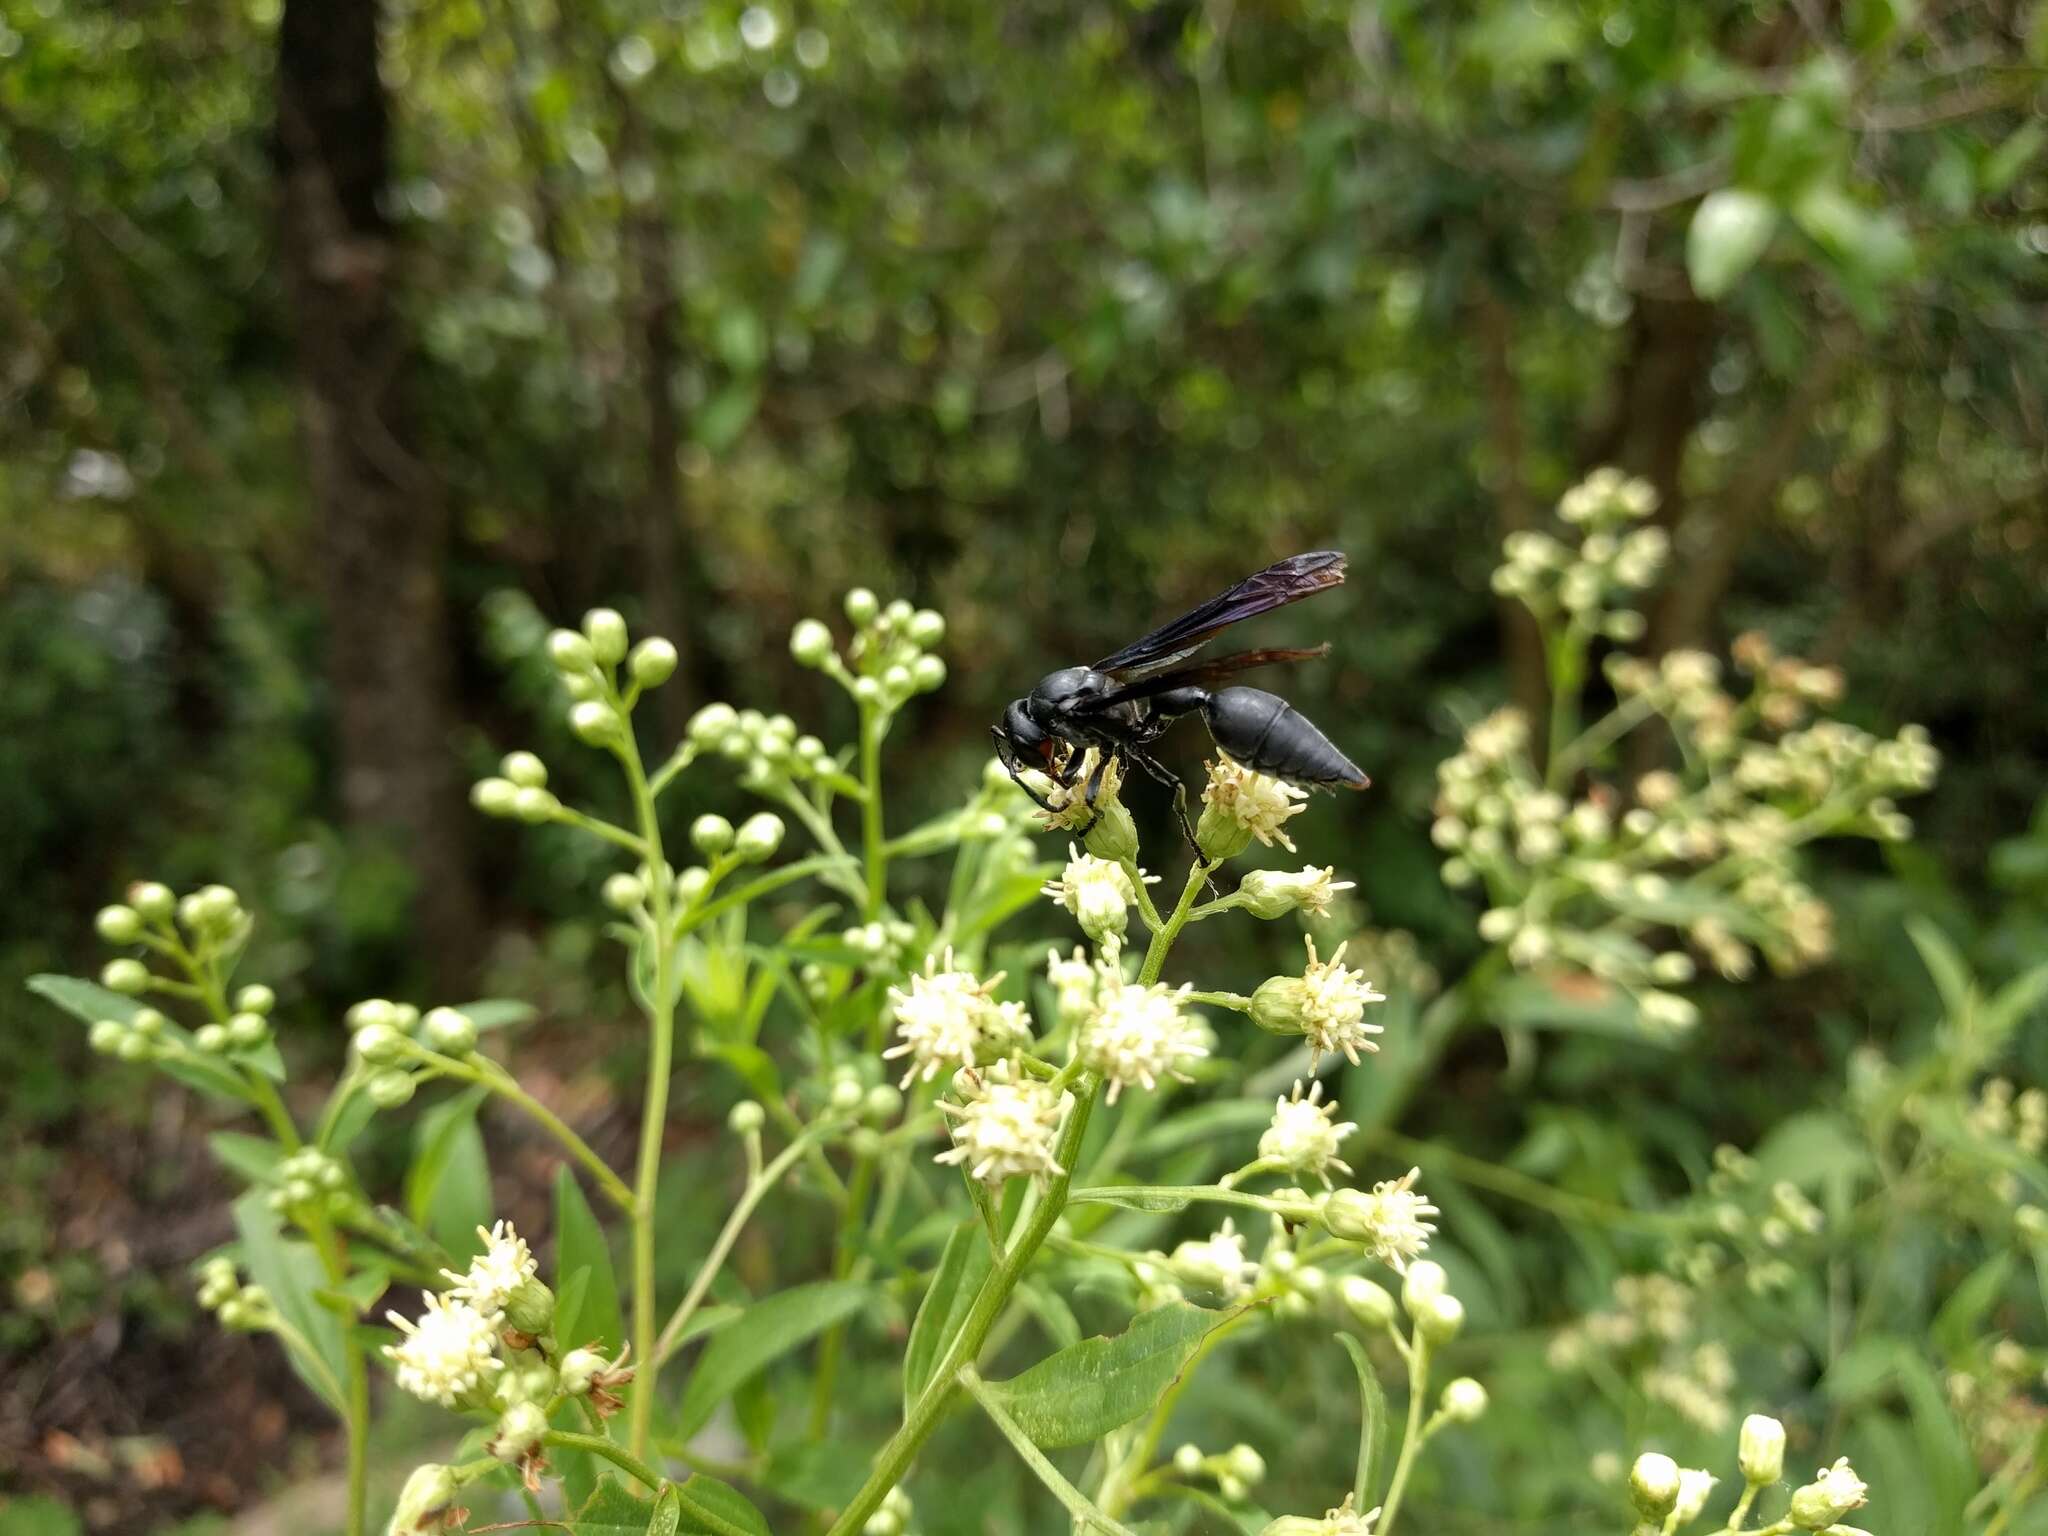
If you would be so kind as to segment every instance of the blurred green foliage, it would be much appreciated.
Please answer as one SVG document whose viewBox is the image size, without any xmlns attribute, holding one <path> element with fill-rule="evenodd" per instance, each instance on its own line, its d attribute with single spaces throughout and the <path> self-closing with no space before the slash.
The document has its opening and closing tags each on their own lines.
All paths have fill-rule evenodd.
<svg viewBox="0 0 2048 1536">
<path fill-rule="evenodd" d="M 1666 643 L 1717 642 L 1747 627 L 1847 672 L 1851 719 L 1926 722 L 1948 765 L 1913 847 L 1844 857 L 1828 873 L 1843 959 L 1819 975 L 1744 994 L 1674 1075 L 1661 1055 L 1584 1037 L 1561 1042 L 1530 1081 L 1481 1050 L 1460 1055 L 1414 1129 L 1511 1149 L 1615 1199 L 1798 1105 L 1859 1040 L 1905 1038 L 1932 1002 L 1898 925 L 1918 911 L 1956 935 L 1991 982 L 2017 973 L 2048 936 L 2048 697 L 2043 697 L 2048 257 L 2043 91 L 2048 5 L 1484 0 L 1476 4 L 733 4 L 726 0 L 413 0 L 385 6 L 382 72 L 399 125 L 388 191 L 415 453 L 455 514 L 443 565 L 459 692 L 444 734 L 477 771 L 525 733 L 518 629 L 604 599 L 676 630 L 691 696 L 818 706 L 826 695 L 783 651 L 789 623 L 852 582 L 914 593 L 951 617 L 954 680 L 928 711 L 904 795 L 944 803 L 973 778 L 999 705 L 1052 665 L 1088 658 L 1272 556 L 1325 544 L 1351 554 L 1351 583 L 1271 636 L 1335 645 L 1294 694 L 1376 778 L 1375 792 L 1336 811 L 1366 906 L 1446 965 L 1472 951 L 1467 914 L 1437 883 L 1426 810 L 1455 729 L 1528 680 L 1485 585 L 1500 543 L 1592 462 L 1616 461 L 1656 482 L 1675 541 L 1673 600 L 1649 619 Z M 0 1161 L 24 1170 L 105 1114 L 73 1036 L 24 999 L 21 976 L 89 965 L 91 909 L 126 878 L 229 879 L 270 915 L 260 967 L 304 1021 L 407 979 L 408 868 L 341 818 L 289 311 L 279 277 L 271 137 L 279 0 L 0 0 Z M 592 978 L 595 925 L 569 911 L 569 841 L 479 842 L 497 979 L 569 1019 L 616 1015 L 621 1000 Z M 28 1178 L 0 1206 L 0 1284 L 52 1261 L 57 1244 Z"/>
</svg>

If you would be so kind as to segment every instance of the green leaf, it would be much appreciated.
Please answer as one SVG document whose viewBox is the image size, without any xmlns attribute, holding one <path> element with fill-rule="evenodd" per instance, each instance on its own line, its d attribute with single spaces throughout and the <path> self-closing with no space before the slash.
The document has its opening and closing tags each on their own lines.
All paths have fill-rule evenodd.
<svg viewBox="0 0 2048 1536">
<path fill-rule="evenodd" d="M 1192 1197 L 1184 1192 L 1159 1189 L 1141 1185 L 1126 1186 L 1098 1186 L 1075 1192 L 1071 1198 L 1075 1204 L 1091 1203 L 1112 1205 L 1127 1210 L 1152 1213 L 1173 1212 L 1185 1209 L 1191 1202 Z"/>
<path fill-rule="evenodd" d="M 274 1181 L 276 1168 L 284 1156 L 282 1148 L 273 1140 L 234 1132 L 218 1132 L 208 1138 L 208 1146 L 217 1160 L 251 1184 L 268 1184 Z"/>
<path fill-rule="evenodd" d="M 80 1536 L 84 1526 L 67 1505 L 47 1496 L 10 1499 L 0 1506 L 0 1536 Z"/>
<path fill-rule="evenodd" d="M 964 1324 L 974 1297 L 988 1276 L 992 1263 L 989 1240 L 979 1219 L 970 1219 L 953 1228 L 913 1323 L 904 1357 L 903 1396 L 906 1415 L 925 1389 L 936 1366 Z"/>
<path fill-rule="evenodd" d="M 52 974 L 39 974 L 28 978 L 27 990 L 48 1000 L 88 1026 L 105 1018 L 128 1024 L 147 1003 L 112 992 L 84 979 Z M 249 1094 L 237 1074 L 225 1064 L 201 1057 L 191 1060 L 154 1062 L 165 1074 L 198 1091 L 238 1104 L 247 1104 Z M 190 1046 L 190 1034 L 174 1023 L 167 1023 L 164 1033 Z"/>
<path fill-rule="evenodd" d="M 674 1529 L 684 1533 L 708 1533 L 712 1536 L 772 1536 L 769 1525 L 756 1507 L 729 1484 L 698 1473 L 678 1485 L 672 1485 L 666 1492 L 674 1495 L 679 1513 L 679 1523 Z"/>
<path fill-rule="evenodd" d="M 1384 1391 L 1362 1345 L 1356 1337 L 1346 1331 L 1335 1335 L 1350 1356 L 1359 1380 L 1361 1401 L 1361 1431 L 1353 1492 L 1355 1506 L 1363 1510 L 1372 1506 L 1380 1461 L 1388 1429 Z"/>
<path fill-rule="evenodd" d="M 1728 293 L 1764 253 L 1777 226 L 1778 212 L 1769 200 L 1752 191 L 1729 187 L 1709 194 L 1696 209 L 1689 227 L 1686 252 L 1687 270 L 1694 291 L 1703 299 L 1716 299 Z"/>
<path fill-rule="evenodd" d="M 480 1085 L 427 1110 L 416 1127 L 414 1159 L 405 1179 L 405 1208 L 412 1221 L 425 1227 L 459 1267 L 478 1250 L 477 1227 L 489 1227 L 492 1217 L 489 1171 L 482 1139 L 474 1118 L 488 1091 Z"/>
<path fill-rule="evenodd" d="M 800 1286 L 775 1294 L 747 1308 L 743 1316 L 714 1335 L 687 1384 L 679 1411 L 679 1433 L 686 1438 L 701 1430 L 717 1408 L 742 1384 L 766 1366 L 866 1304 L 873 1293 L 867 1283 L 847 1281 L 826 1281 Z"/>
<path fill-rule="evenodd" d="M 655 1499 L 648 1526 L 648 1536 L 676 1536 L 681 1520 L 681 1510 L 675 1486 L 671 1484 L 663 1488 Z"/>
<path fill-rule="evenodd" d="M 1958 1023 L 1967 1018 L 1975 1002 L 1975 988 L 1960 952 L 1942 931 L 1926 918 L 1916 915 L 1905 919 L 1906 930 L 1933 982 L 1949 1020 Z"/>
<path fill-rule="evenodd" d="M 2010 1253 L 2000 1253 L 1992 1257 L 1963 1280 L 1942 1304 L 1930 1327 L 1931 1339 L 1950 1356 L 1961 1355 L 1975 1339 L 1986 1316 L 1999 1299 L 2011 1274 L 2014 1259 Z"/>
<path fill-rule="evenodd" d="M 987 1391 L 1035 1443 L 1046 1448 L 1075 1445 L 1098 1439 L 1155 1407 L 1198 1349 L 1205 1336 L 1229 1316 L 1178 1302 L 1139 1314 L 1122 1335 L 1092 1338 L 1060 1351 L 1007 1381 L 986 1383 Z"/>
<path fill-rule="evenodd" d="M 367 1314 L 389 1288 L 391 1278 L 388 1271 L 380 1267 L 369 1267 L 349 1276 L 337 1284 L 315 1292 L 315 1299 L 346 1322 L 353 1322 Z"/>
<path fill-rule="evenodd" d="M 2019 174 L 2040 156 L 2048 135 L 2039 122 L 2027 122 L 2014 131 L 2002 144 L 1985 158 L 1979 173 L 1981 188 L 1986 196 L 1995 197 L 2005 192 Z"/>
<path fill-rule="evenodd" d="M 538 1011 L 532 1004 L 516 999 L 487 999 L 464 1004 L 456 1005 L 457 1010 L 469 1019 L 481 1033 L 528 1023 L 538 1017 Z"/>
<path fill-rule="evenodd" d="M 568 1529 L 576 1536 L 646 1536 L 656 1507 L 630 1493 L 617 1477 L 607 1474 L 568 1523 Z"/>
<path fill-rule="evenodd" d="M 862 1485 L 871 1467 L 868 1450 L 835 1437 L 783 1446 L 772 1454 L 761 1486 L 773 1489 L 777 1498 L 813 1511 L 838 1510 L 848 1504 Z"/>
<path fill-rule="evenodd" d="M 233 1211 L 250 1280 L 266 1289 L 277 1311 L 312 1351 L 314 1358 L 306 1361 L 297 1345 L 289 1345 L 286 1352 L 299 1376 L 339 1415 L 346 1413 L 339 1389 L 345 1375 L 342 1321 L 316 1295 L 328 1284 L 317 1254 L 309 1244 L 285 1238 L 265 1192 L 253 1191 L 235 1202 Z"/>
<path fill-rule="evenodd" d="M 559 1291 L 561 1279 L 583 1270 L 589 1273 L 575 1316 L 561 1321 L 558 1301 L 558 1335 L 565 1347 L 594 1346 L 609 1355 L 616 1354 L 624 1339 L 623 1313 L 610 1249 L 603 1231 L 570 1169 L 565 1164 L 557 1174 L 555 1226 L 557 1248 L 556 1269 Z"/>
</svg>

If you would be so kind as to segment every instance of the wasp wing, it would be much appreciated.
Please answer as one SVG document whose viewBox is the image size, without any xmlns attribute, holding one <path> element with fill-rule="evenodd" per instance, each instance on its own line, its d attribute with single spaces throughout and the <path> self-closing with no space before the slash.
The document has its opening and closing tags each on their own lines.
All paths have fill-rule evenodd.
<svg viewBox="0 0 2048 1536">
<path fill-rule="evenodd" d="M 1087 700 L 1076 708 L 1076 713 L 1093 713 L 1130 700 L 1154 697 L 1180 687 L 1193 685 L 1213 689 L 1237 673 L 1272 664 L 1318 659 L 1330 653 L 1328 643 L 1314 647 L 1264 649 L 1241 652 L 1148 673 L 1098 697 Z"/>
<path fill-rule="evenodd" d="M 1228 626 L 1307 597 L 1343 582 L 1346 556 L 1336 551 L 1315 551 L 1289 557 L 1250 576 L 1187 613 L 1093 664 L 1094 669 L 1130 682 L 1163 670 L 1186 657 Z"/>
</svg>

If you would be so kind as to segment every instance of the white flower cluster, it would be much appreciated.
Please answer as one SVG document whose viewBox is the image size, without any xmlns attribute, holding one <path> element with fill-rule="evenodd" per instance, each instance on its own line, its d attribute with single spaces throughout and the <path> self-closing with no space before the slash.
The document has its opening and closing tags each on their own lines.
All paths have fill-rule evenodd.
<svg viewBox="0 0 2048 1536">
<path fill-rule="evenodd" d="M 937 1155 L 936 1162 L 963 1165 L 973 1177 L 994 1186 L 1011 1177 L 1049 1177 L 1065 1172 L 1055 1158 L 1057 1136 L 1069 1099 L 1006 1059 L 980 1072 L 965 1068 L 954 1077 L 960 1102 L 940 1101 L 939 1110 L 951 1119 L 952 1147 Z"/>
<path fill-rule="evenodd" d="M 477 1391 L 504 1367 L 496 1355 L 497 1319 L 465 1302 L 431 1291 L 424 1295 L 425 1309 L 417 1323 L 392 1310 L 387 1319 L 405 1336 L 398 1344 L 386 1347 L 384 1352 L 393 1362 L 399 1387 L 424 1400 L 449 1408 Z"/>
<path fill-rule="evenodd" d="M 1245 1236 L 1237 1231 L 1232 1220 L 1226 1218 L 1219 1229 L 1207 1239 L 1182 1241 L 1174 1250 L 1168 1262 L 1177 1280 L 1199 1290 L 1216 1294 L 1226 1301 L 1236 1301 L 1249 1293 L 1252 1279 L 1258 1272 L 1259 1264 L 1247 1257 Z"/>
<path fill-rule="evenodd" d="M 1325 1199 L 1321 1212 L 1323 1222 L 1333 1236 L 1361 1245 L 1370 1256 L 1396 1272 L 1406 1274 L 1411 1264 L 1423 1254 L 1436 1229 L 1432 1219 L 1441 1212 L 1415 1188 L 1420 1168 L 1412 1168 L 1399 1178 L 1376 1183 L 1370 1192 L 1348 1189 L 1337 1190 Z"/>
<path fill-rule="evenodd" d="M 1115 1103 L 1124 1087 L 1136 1085 L 1152 1091 L 1165 1078 L 1188 1083 L 1188 1068 L 1210 1053 L 1210 1035 L 1199 1018 L 1185 1011 L 1185 999 L 1192 988 L 1126 982 L 1114 964 L 1099 967 L 1092 1008 L 1078 1031 L 1078 1053 L 1082 1062 L 1106 1081 L 1108 1102 Z"/>
<path fill-rule="evenodd" d="M 509 1222 L 500 1220 L 489 1229 L 478 1228 L 478 1236 L 484 1241 L 484 1250 L 475 1256 L 465 1274 L 443 1269 L 442 1275 L 451 1282 L 447 1294 L 466 1303 L 484 1315 L 495 1318 L 505 1311 L 518 1287 L 537 1276 L 538 1265 L 529 1248 Z"/>
<path fill-rule="evenodd" d="M 1372 1526 L 1382 1512 L 1378 1506 L 1362 1513 L 1356 1510 L 1353 1496 L 1347 1493 L 1340 1506 L 1328 1510 L 1323 1517 L 1284 1516 L 1270 1522 L 1261 1529 L 1260 1536 L 1373 1536 Z"/>
<path fill-rule="evenodd" d="M 1218 820 L 1237 830 L 1236 846 L 1241 848 L 1247 838 L 1256 838 L 1263 846 L 1282 846 L 1292 853 L 1296 846 L 1283 829 L 1285 821 L 1302 811 L 1308 791 L 1220 757 L 1209 765 L 1208 779 L 1201 796 L 1205 806 L 1204 822 L 1213 827 Z M 1212 858 L 1218 855 L 1207 830 L 1198 830 L 1198 839 Z"/>
<path fill-rule="evenodd" d="M 1723 1430 L 1733 1415 L 1729 1394 L 1736 1384 L 1736 1373 L 1727 1349 L 1715 1341 L 1693 1343 L 1697 1323 L 1695 1293 L 1680 1281 L 1661 1273 L 1619 1277 L 1613 1287 L 1615 1306 L 1590 1314 L 1552 1336 L 1546 1356 L 1553 1370 L 1586 1370 L 1595 1356 L 1626 1356 L 1635 1364 L 1643 1395 L 1672 1409 L 1683 1418 L 1707 1431 Z"/>
<path fill-rule="evenodd" d="M 1070 858 L 1060 877 L 1044 885 L 1042 892 L 1072 914 L 1088 936 L 1097 943 L 1105 943 L 1121 937 L 1127 929 L 1129 907 L 1136 899 L 1136 888 L 1122 865 L 1084 852 L 1070 844 Z M 1140 878 L 1150 883 L 1158 878 L 1140 872 Z"/>
<path fill-rule="evenodd" d="M 955 968 L 950 948 L 942 959 L 929 957 L 923 974 L 910 977 L 908 990 L 891 987 L 886 994 L 889 1015 L 895 1023 L 899 1043 L 881 1053 L 885 1059 L 909 1058 L 900 1086 L 907 1088 L 917 1080 L 933 1081 L 943 1071 L 965 1068 L 1007 1055 L 1030 1041 L 1031 1019 L 1021 1002 L 996 1003 L 991 994 L 1003 978 L 1001 972 L 985 981 Z"/>
<path fill-rule="evenodd" d="M 1326 961 L 1320 959 L 1312 936 L 1303 936 L 1309 959 L 1300 976 L 1268 978 L 1253 994 L 1250 1011 L 1255 1023 L 1271 1032 L 1302 1035 L 1311 1052 L 1311 1071 L 1325 1053 L 1340 1053 L 1356 1066 L 1362 1053 L 1379 1049 L 1370 1037 L 1383 1032 L 1383 1026 L 1366 1021 L 1363 1010 L 1370 1004 L 1385 1001 L 1385 995 L 1343 962 L 1344 944 Z"/>
<path fill-rule="evenodd" d="M 1583 630 L 1600 632 L 1615 640 L 1635 640 L 1643 631 L 1643 617 L 1615 600 L 1655 584 L 1669 556 L 1669 535 L 1656 526 L 1628 527 L 1655 512 L 1658 497 L 1649 483 L 1603 467 L 1565 493 L 1558 506 L 1559 517 L 1581 532 L 1576 548 L 1547 532 L 1524 530 L 1509 534 L 1503 544 L 1504 561 L 1491 578 L 1495 592 L 1518 600 L 1540 615 L 1562 613 Z"/>
</svg>

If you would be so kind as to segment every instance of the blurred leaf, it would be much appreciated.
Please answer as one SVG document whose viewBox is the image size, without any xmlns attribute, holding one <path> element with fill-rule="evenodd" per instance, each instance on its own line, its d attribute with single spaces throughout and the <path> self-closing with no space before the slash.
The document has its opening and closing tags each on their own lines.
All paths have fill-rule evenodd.
<svg viewBox="0 0 2048 1536">
<path fill-rule="evenodd" d="M 557 1171 L 555 1209 L 556 1269 L 558 1289 L 564 1276 L 587 1275 L 575 1315 L 564 1319 L 558 1296 L 558 1335 L 568 1347 L 592 1347 L 614 1357 L 624 1342 L 623 1313 L 610 1249 L 603 1231 L 568 1165 Z"/>
<path fill-rule="evenodd" d="M 694 1435 L 742 1383 L 777 1359 L 867 1304 L 872 1294 L 868 1284 L 849 1281 L 822 1281 L 790 1288 L 752 1303 L 740 1318 L 714 1335 L 688 1380 L 679 1410 L 679 1434 Z"/>
<path fill-rule="evenodd" d="M 980 1219 L 973 1218 L 954 1226 L 913 1323 L 903 1359 L 903 1403 L 906 1416 L 929 1383 L 934 1369 L 965 1321 L 973 1299 L 986 1279 L 992 1265 L 989 1237 Z"/>
<path fill-rule="evenodd" d="M 1694 289 L 1703 299 L 1717 299 L 1728 293 L 1766 250 L 1779 218 L 1775 207 L 1761 195 L 1734 187 L 1711 192 L 1696 209 L 1688 233 L 1686 254 L 1688 274 Z"/>
<path fill-rule="evenodd" d="M 489 1172 L 483 1141 L 474 1119 L 488 1092 L 481 1084 L 428 1109 L 415 1128 L 413 1160 L 405 1181 L 405 1209 L 412 1220 L 426 1229 L 460 1267 L 481 1248 L 476 1229 L 493 1224 Z"/>
<path fill-rule="evenodd" d="M 1384 1391 L 1360 1341 L 1347 1331 L 1335 1335 L 1351 1359 L 1359 1383 L 1361 1406 L 1361 1429 L 1353 1490 L 1355 1506 L 1360 1509 L 1375 1507 L 1378 1473 L 1388 1429 Z"/>
<path fill-rule="evenodd" d="M 296 1345 L 288 1344 L 286 1352 L 300 1378 L 340 1416 L 347 1410 L 339 1392 L 346 1375 L 342 1323 L 316 1296 L 328 1284 L 320 1259 L 310 1244 L 285 1238 L 265 1192 L 253 1191 L 234 1202 L 233 1212 L 242 1247 L 242 1259 L 252 1282 L 266 1289 L 279 1314 L 313 1353 L 314 1363 L 305 1359 Z"/>
</svg>

